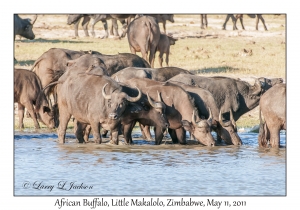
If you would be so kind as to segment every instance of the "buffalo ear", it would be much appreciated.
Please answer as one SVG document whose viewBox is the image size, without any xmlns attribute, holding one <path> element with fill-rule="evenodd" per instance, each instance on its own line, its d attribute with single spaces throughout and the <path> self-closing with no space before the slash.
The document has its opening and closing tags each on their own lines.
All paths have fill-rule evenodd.
<svg viewBox="0 0 300 210">
<path fill-rule="evenodd" d="M 48 112 L 50 112 L 51 111 L 49 107 L 47 106 L 43 106 L 43 113 Z"/>
<path fill-rule="evenodd" d="M 192 130 L 192 128 L 191 123 L 186 120 L 182 120 L 181 123 L 182 123 L 182 127 L 187 131 L 191 132 Z"/>
<path fill-rule="evenodd" d="M 76 62 L 73 61 L 68 61 L 66 64 L 66 66 L 70 67 L 71 66 Z"/>
</svg>

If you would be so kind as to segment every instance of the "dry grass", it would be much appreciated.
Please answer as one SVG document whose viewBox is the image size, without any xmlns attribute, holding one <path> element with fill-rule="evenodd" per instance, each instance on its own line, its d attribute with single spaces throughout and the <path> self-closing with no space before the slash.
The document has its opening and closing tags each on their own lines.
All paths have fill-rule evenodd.
<svg viewBox="0 0 300 210">
<path fill-rule="evenodd" d="M 244 17 L 244 23 L 246 30 L 233 31 L 230 19 L 227 24 L 227 30 L 220 30 L 225 19 L 226 15 L 208 15 L 208 28 L 204 30 L 200 29 L 200 19 L 199 15 L 194 15 L 176 14 L 174 18 L 176 23 L 167 22 L 167 32 L 178 38 L 178 40 L 175 45 L 171 46 L 170 65 L 186 69 L 198 74 L 207 76 L 220 75 L 232 77 L 277 77 L 286 78 L 286 46 L 285 15 L 276 16 L 274 15 L 263 15 L 269 31 L 264 31 L 261 22 L 259 25 L 259 31 L 255 31 L 255 20 L 247 16 Z M 67 15 L 39 15 L 34 30 L 36 36 L 36 40 L 17 39 L 15 42 L 15 57 L 18 61 L 15 65 L 15 67 L 30 69 L 35 60 L 43 53 L 51 48 L 65 48 L 75 50 L 93 50 L 98 51 L 104 54 L 115 54 L 123 52 L 130 52 L 128 44 L 127 38 L 119 39 L 112 37 L 105 39 L 98 38 L 104 35 L 103 27 L 101 21 L 95 25 L 96 38 L 88 37 L 83 37 L 83 31 L 81 26 L 79 26 L 79 38 L 74 38 L 74 33 L 73 26 L 66 25 Z M 259 123 L 257 109 L 252 112 L 246 114 L 237 122 L 239 126 L 252 126 Z M 239 21 L 236 27 L 241 28 Z M 154 66 L 158 67 L 157 59 Z M 109 28 L 112 23 L 108 20 Z M 29 17 L 25 15 L 20 15 L 23 17 Z"/>
</svg>

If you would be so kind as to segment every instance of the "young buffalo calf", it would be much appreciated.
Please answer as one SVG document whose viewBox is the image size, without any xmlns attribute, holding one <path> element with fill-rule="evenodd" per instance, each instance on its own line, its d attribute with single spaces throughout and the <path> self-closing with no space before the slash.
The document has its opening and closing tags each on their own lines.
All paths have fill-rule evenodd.
<svg viewBox="0 0 300 210">
<path fill-rule="evenodd" d="M 168 61 L 169 63 L 169 59 L 170 45 L 175 45 L 175 42 L 179 39 L 176 39 L 170 36 L 164 34 L 160 34 L 160 39 L 156 49 L 156 51 L 158 51 L 160 52 L 159 57 L 159 63 L 161 68 L 162 66 L 163 58 L 163 54 L 166 54 L 166 65 L 169 66 Z"/>
<path fill-rule="evenodd" d="M 38 117 L 46 126 L 50 128 L 54 128 L 54 122 L 52 114 L 49 107 L 48 102 L 45 95 L 42 90 L 41 82 L 35 73 L 25 69 L 14 69 L 14 102 L 18 103 L 19 127 L 24 128 L 23 120 L 24 116 L 24 108 L 26 108 L 33 120 L 36 129 L 40 128 L 37 118 Z"/>
</svg>

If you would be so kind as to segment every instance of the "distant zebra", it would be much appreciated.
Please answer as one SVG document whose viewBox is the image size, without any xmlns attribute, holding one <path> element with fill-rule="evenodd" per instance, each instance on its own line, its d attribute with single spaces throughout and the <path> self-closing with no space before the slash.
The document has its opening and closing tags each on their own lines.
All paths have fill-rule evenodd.
<svg viewBox="0 0 300 210">
<path fill-rule="evenodd" d="M 239 18 L 240 20 L 240 22 L 243 30 L 245 30 L 243 23 L 243 14 L 235 14 L 237 15 L 232 14 L 228 14 L 226 17 L 226 19 L 222 27 L 223 30 L 226 30 L 226 25 L 230 17 L 232 19 L 233 25 L 233 30 L 238 30 L 237 26 L 236 28 L 236 23 Z M 247 15 L 251 18 L 255 18 L 256 16 L 256 30 L 258 30 L 258 25 L 260 19 L 262 23 L 263 23 L 265 31 L 267 31 L 267 28 L 265 24 L 264 17 L 263 19 L 262 14 L 249 14 Z"/>
</svg>

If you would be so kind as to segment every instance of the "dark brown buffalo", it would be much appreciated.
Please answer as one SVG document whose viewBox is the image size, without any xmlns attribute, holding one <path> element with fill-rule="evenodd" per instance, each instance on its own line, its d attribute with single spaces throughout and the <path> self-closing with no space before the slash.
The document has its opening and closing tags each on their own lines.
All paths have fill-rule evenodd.
<svg viewBox="0 0 300 210">
<path fill-rule="evenodd" d="M 120 82 L 124 82 L 129 79 L 134 78 L 146 78 L 162 82 L 164 82 L 175 76 L 179 74 L 193 74 L 187 70 L 175 67 L 170 67 L 156 68 L 154 69 L 148 68 L 128 67 L 112 75 L 111 77 L 116 80 Z"/>
<path fill-rule="evenodd" d="M 144 59 L 140 57 L 137 55 L 129 53 L 119 53 L 115 55 L 107 55 L 96 52 L 91 52 L 96 56 L 98 57 L 105 63 L 107 72 L 110 76 L 123 69 L 129 67 L 133 67 L 150 68 L 150 66 L 148 62 Z"/>
<path fill-rule="evenodd" d="M 176 138 L 171 138 L 175 144 L 177 140 L 182 144 L 186 144 L 186 134 L 185 130 L 189 131 L 199 142 L 205 145 L 211 146 L 215 144 L 215 142 L 211 134 L 210 125 L 211 117 L 207 120 L 203 120 L 199 118 L 198 111 L 193 102 L 189 94 L 179 86 L 170 83 L 166 84 L 156 81 L 145 78 L 134 78 L 124 82 L 129 85 L 138 87 L 142 91 L 150 87 L 157 91 L 161 93 L 162 100 L 166 105 L 166 116 L 170 125 L 168 128 L 174 130 L 174 137 L 176 132 Z M 155 144 L 160 144 L 163 136 L 162 131 L 156 129 L 155 131 L 157 136 L 161 136 L 161 139 L 156 139 Z M 155 98 L 157 94 L 155 91 L 149 93 L 150 98 Z"/>
<path fill-rule="evenodd" d="M 166 57 L 166 61 L 165 59 L 166 65 L 167 66 L 169 66 L 169 59 L 170 49 L 170 45 L 175 45 L 175 42 L 179 39 L 176 39 L 171 36 L 165 35 L 166 34 L 161 34 L 160 37 L 159 43 L 158 43 L 156 51 L 160 52 L 158 58 L 160 67 L 162 67 L 163 60 L 163 56 L 165 53 Z"/>
<path fill-rule="evenodd" d="M 139 100 L 141 96 L 141 92 L 135 97 L 131 97 L 123 91 L 123 87 L 109 77 L 104 75 L 100 75 L 81 73 L 77 74 L 73 73 L 66 77 L 61 77 L 57 82 L 58 107 L 59 111 L 59 117 L 58 138 L 60 143 L 65 143 L 65 136 L 67 125 L 72 115 L 79 122 L 83 124 L 90 124 L 93 131 L 94 139 L 96 143 L 101 143 L 100 126 L 107 130 L 111 130 L 112 136 L 112 141 L 116 144 L 118 144 L 118 129 L 121 116 L 125 110 L 129 102 L 134 102 Z M 78 137 L 81 143 L 83 142 L 83 138 Z"/>
<path fill-rule="evenodd" d="M 35 35 L 32 29 L 35 22 L 37 18 L 37 14 L 34 18 L 34 20 L 28 19 L 30 18 L 23 19 L 18 16 L 20 15 L 14 14 L 14 40 L 16 35 L 19 35 L 26 38 L 31 40 L 35 38 Z"/>
<path fill-rule="evenodd" d="M 248 82 L 237 79 L 226 77 L 214 76 L 216 77 L 206 77 L 193 75 L 183 74 L 179 74 L 168 81 L 176 81 L 195 86 L 203 88 L 211 92 L 215 99 L 217 106 L 223 113 L 227 113 L 226 119 L 229 119 L 230 115 L 229 114 L 231 109 L 233 116 L 234 120 L 236 121 L 244 114 L 258 106 L 260 98 L 266 91 L 274 85 L 278 83 L 282 83 L 284 79 L 280 78 L 269 79 L 263 77 L 255 79 L 255 84 L 251 86 Z"/>
<path fill-rule="evenodd" d="M 40 81 L 36 74 L 28 70 L 24 69 L 14 69 L 14 102 L 18 103 L 19 127 L 24 128 L 23 120 L 24 116 L 24 108 L 26 108 L 30 114 L 34 122 L 34 125 L 36 129 L 40 128 L 37 118 L 49 128 L 54 128 L 54 123 L 53 116 L 49 107 L 47 99 L 42 90 L 42 86 Z"/>
<path fill-rule="evenodd" d="M 176 22 L 174 20 L 174 15 L 172 14 L 146 14 L 149 16 L 155 17 L 157 19 L 158 23 L 162 23 L 163 25 L 163 30 L 166 35 L 166 22 L 167 20 L 171 22 L 172 23 Z"/>
<path fill-rule="evenodd" d="M 203 119 L 208 119 L 210 115 L 212 115 L 212 129 L 228 144 L 240 145 L 243 143 L 242 142 L 239 136 L 238 137 L 236 123 L 233 118 L 232 114 L 231 113 L 231 118 L 229 121 L 223 122 L 222 117 L 222 112 L 217 108 L 215 100 L 212 94 L 208 91 L 202 88 L 197 87 L 189 85 L 179 82 L 170 82 L 182 87 L 184 90 L 188 92 L 193 99 L 199 113 L 199 117 Z M 211 110 L 211 114 L 210 113 Z"/>
<path fill-rule="evenodd" d="M 152 68 L 154 67 L 154 58 L 156 50 L 160 37 L 160 30 L 156 19 L 152 17 L 148 16 L 142 16 L 135 19 L 129 24 L 127 32 L 127 35 L 131 53 L 136 54 L 136 52 L 140 52 L 142 53 L 142 57 L 149 62 Z M 149 50 L 150 51 L 149 60 L 147 57 Z"/>
<path fill-rule="evenodd" d="M 136 122 L 142 123 L 143 125 L 154 126 L 160 131 L 155 139 L 159 139 L 162 138 L 163 133 L 169 125 L 166 118 L 165 113 L 166 105 L 162 102 L 159 91 L 157 94 L 157 100 L 153 99 L 149 96 L 149 92 L 153 91 L 151 87 L 146 89 L 139 100 L 134 103 L 129 103 L 121 116 L 120 120 L 122 128 L 120 129 L 123 133 L 126 144 L 133 144 L 131 135 L 133 127 L 135 126 Z M 87 143 L 91 127 L 88 125 L 78 125 L 78 122 L 75 131 L 77 134 L 82 135 L 82 129 L 83 131 L 83 138 Z M 136 95 L 138 94 L 137 90 L 125 85 L 120 83 L 124 90 L 128 95 Z"/>
<path fill-rule="evenodd" d="M 262 96 L 259 104 L 260 106 L 260 127 L 259 134 L 258 138 L 259 146 L 264 147 L 268 147 L 268 142 L 271 147 L 280 148 L 280 130 L 286 130 L 286 84 L 276 84 Z M 263 115 L 265 122 L 262 121 L 261 113 Z"/>
<path fill-rule="evenodd" d="M 232 14 L 228 14 L 226 17 L 226 19 L 222 27 L 223 30 L 226 30 L 226 25 L 230 17 L 232 19 L 233 25 L 233 30 L 238 30 L 237 26 L 236 25 L 238 19 L 239 19 L 243 30 L 245 30 L 243 23 L 243 14 L 238 14 L 234 15 Z M 255 18 L 256 16 L 256 30 L 258 30 L 258 25 L 260 19 L 262 23 L 263 23 L 265 31 L 267 31 L 267 28 L 265 24 L 264 17 L 263 19 L 262 14 L 251 14 L 247 16 L 250 16 L 248 17 Z"/>
</svg>

